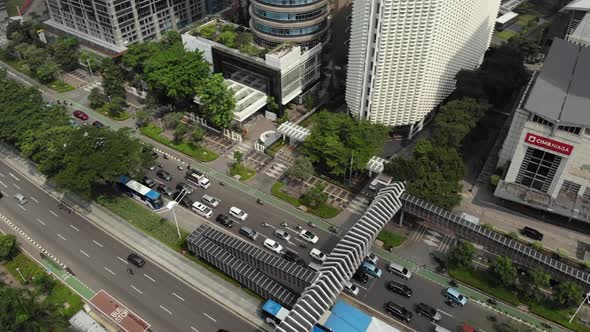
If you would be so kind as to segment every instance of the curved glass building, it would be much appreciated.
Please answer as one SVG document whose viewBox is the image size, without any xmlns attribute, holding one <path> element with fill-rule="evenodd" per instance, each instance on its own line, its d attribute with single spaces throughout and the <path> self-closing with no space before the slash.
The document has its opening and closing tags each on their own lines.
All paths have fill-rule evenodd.
<svg viewBox="0 0 590 332">
<path fill-rule="evenodd" d="M 270 48 L 286 42 L 297 44 L 305 48 L 310 48 L 321 42 L 328 29 L 328 0 L 251 0 L 249 11 L 251 19 L 249 24 L 251 29 L 255 35 L 256 41 L 259 45 Z"/>
</svg>

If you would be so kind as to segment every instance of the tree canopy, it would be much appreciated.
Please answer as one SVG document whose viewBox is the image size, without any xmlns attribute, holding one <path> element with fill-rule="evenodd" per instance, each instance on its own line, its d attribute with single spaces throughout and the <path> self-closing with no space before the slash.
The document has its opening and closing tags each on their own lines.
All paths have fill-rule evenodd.
<svg viewBox="0 0 590 332">
<path fill-rule="evenodd" d="M 61 330 L 67 326 L 65 319 L 58 314 L 59 311 L 56 305 L 46 300 L 41 301 L 31 290 L 24 288 L 13 288 L 0 284 L 0 325 L 4 331 L 36 331 L 45 332 Z"/>
<path fill-rule="evenodd" d="M 345 114 L 320 111 L 317 116 L 314 126 L 303 144 L 303 148 L 312 163 L 328 173 L 337 176 L 343 176 L 349 172 L 351 167 L 354 172 L 363 170 L 370 158 L 380 153 L 387 133 L 386 127 L 363 120 L 356 121 Z"/>
<path fill-rule="evenodd" d="M 473 258 L 475 254 L 475 247 L 469 242 L 463 241 L 459 241 L 450 251 L 448 260 L 451 267 L 456 268 L 463 269 L 467 269 L 471 267 Z"/>
<path fill-rule="evenodd" d="M 218 128 L 228 128 L 233 120 L 233 115 L 236 104 L 233 91 L 225 84 L 223 76 L 220 74 L 214 74 L 204 79 L 196 86 L 196 90 L 200 103 L 204 108 L 205 117 L 212 125 Z"/>
<path fill-rule="evenodd" d="M 475 99 L 469 98 L 464 99 L 453 100 L 443 106 L 441 110 L 435 119 L 434 124 L 434 128 L 432 137 L 434 143 L 451 148 L 459 149 L 463 139 L 477 124 L 479 120 L 488 109 L 488 105 L 479 103 Z"/>
<path fill-rule="evenodd" d="M 497 285 L 506 287 L 510 287 L 514 285 L 516 280 L 517 274 L 516 266 L 515 268 L 512 264 L 512 262 L 508 257 L 498 256 L 494 261 L 490 267 L 491 278 Z"/>
<path fill-rule="evenodd" d="M 102 60 L 101 74 L 103 79 L 102 84 L 103 89 L 105 96 L 112 98 L 119 97 L 125 98 L 124 78 L 120 67 L 115 64 L 110 58 Z"/>
<path fill-rule="evenodd" d="M 303 181 L 310 177 L 314 173 L 314 169 L 311 162 L 308 158 L 304 157 L 303 158 L 299 158 L 294 161 L 293 165 L 289 168 L 287 172 L 288 176 L 289 176 L 298 180 Z"/>
<path fill-rule="evenodd" d="M 53 58 L 60 67 L 65 70 L 70 70 L 74 69 L 78 66 L 80 53 L 79 51 L 77 38 L 72 37 L 59 37 L 55 42 L 50 45 L 50 51 L 53 57 Z"/>
</svg>

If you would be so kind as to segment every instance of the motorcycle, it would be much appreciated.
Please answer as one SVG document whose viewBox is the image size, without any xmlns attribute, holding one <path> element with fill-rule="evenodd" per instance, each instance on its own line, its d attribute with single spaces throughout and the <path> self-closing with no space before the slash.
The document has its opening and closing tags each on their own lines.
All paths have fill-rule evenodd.
<svg viewBox="0 0 590 332">
<path fill-rule="evenodd" d="M 449 282 L 450 285 L 454 287 L 458 287 L 459 286 L 457 282 L 455 280 L 451 279 Z"/>
<path fill-rule="evenodd" d="M 261 199 L 257 199 L 256 202 L 258 204 L 263 205 L 263 201 Z"/>
<path fill-rule="evenodd" d="M 219 183 L 220 186 L 225 186 L 225 183 L 221 181 Z"/>
<path fill-rule="evenodd" d="M 329 231 L 335 234 L 339 233 L 338 232 L 337 228 L 334 226 L 330 226 L 329 229 Z"/>
<path fill-rule="evenodd" d="M 489 315 L 488 317 L 487 315 L 488 320 L 493 321 L 491 322 L 495 322 L 497 321 L 497 317 L 493 315 Z"/>
<path fill-rule="evenodd" d="M 455 302 L 452 301 L 452 300 L 448 300 L 444 302 L 449 306 L 453 308 L 456 306 Z"/>
<path fill-rule="evenodd" d="M 183 167 L 179 165 L 177 167 L 178 170 L 182 171 L 183 169 Z"/>
<path fill-rule="evenodd" d="M 307 249 L 307 244 L 305 243 L 300 243 L 299 245 L 300 247 L 305 249 L 306 247 Z"/>
<path fill-rule="evenodd" d="M 488 304 L 494 305 L 497 305 L 497 301 L 494 299 L 490 298 L 487 300 Z"/>
<path fill-rule="evenodd" d="M 299 225 L 296 225 L 295 227 L 297 231 L 299 231 L 303 230 L 303 227 Z"/>
<path fill-rule="evenodd" d="M 280 225 L 283 227 L 287 227 L 289 225 L 285 222 L 282 222 Z"/>
<path fill-rule="evenodd" d="M 167 154 L 163 154 L 163 159 L 169 159 L 168 155 Z"/>
<path fill-rule="evenodd" d="M 261 222 L 261 227 L 266 228 L 270 226 L 268 223 L 264 222 L 262 224 Z"/>
<path fill-rule="evenodd" d="M 308 226 L 312 228 L 316 228 L 316 225 L 311 222 L 306 223 L 308 224 Z"/>
</svg>

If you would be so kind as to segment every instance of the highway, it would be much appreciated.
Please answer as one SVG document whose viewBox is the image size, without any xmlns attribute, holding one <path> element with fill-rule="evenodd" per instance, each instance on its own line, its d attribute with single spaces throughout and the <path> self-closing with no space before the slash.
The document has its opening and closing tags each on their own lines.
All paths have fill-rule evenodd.
<svg viewBox="0 0 590 332">
<path fill-rule="evenodd" d="M 214 332 L 221 328 L 231 331 L 257 331 L 257 329 L 198 292 L 148 260 L 142 268 L 133 267 L 133 275 L 126 271 L 130 266 L 126 259 L 131 250 L 96 227 L 76 213 L 68 213 L 58 207 L 59 202 L 26 179 L 0 159 L 0 190 L 4 196 L 0 201 L 0 212 L 16 224 L 32 238 L 69 266 L 76 276 L 94 291 L 105 290 L 149 323 L 153 331 L 185 331 Z M 17 192 L 23 194 L 29 201 L 25 204 L 20 206 L 13 197 Z"/>
</svg>

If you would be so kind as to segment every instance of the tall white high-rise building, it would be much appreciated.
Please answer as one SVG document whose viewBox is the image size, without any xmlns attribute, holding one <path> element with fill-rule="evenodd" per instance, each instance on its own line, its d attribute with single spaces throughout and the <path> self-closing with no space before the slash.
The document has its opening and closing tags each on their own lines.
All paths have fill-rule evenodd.
<svg viewBox="0 0 590 332">
<path fill-rule="evenodd" d="M 475 69 L 481 62 L 490 42 L 501 0 L 353 0 L 352 21 L 347 78 L 346 99 L 349 110 L 355 117 L 390 126 L 410 126 L 411 135 L 421 129 L 425 117 L 454 90 L 456 73 L 462 69 Z"/>
</svg>

